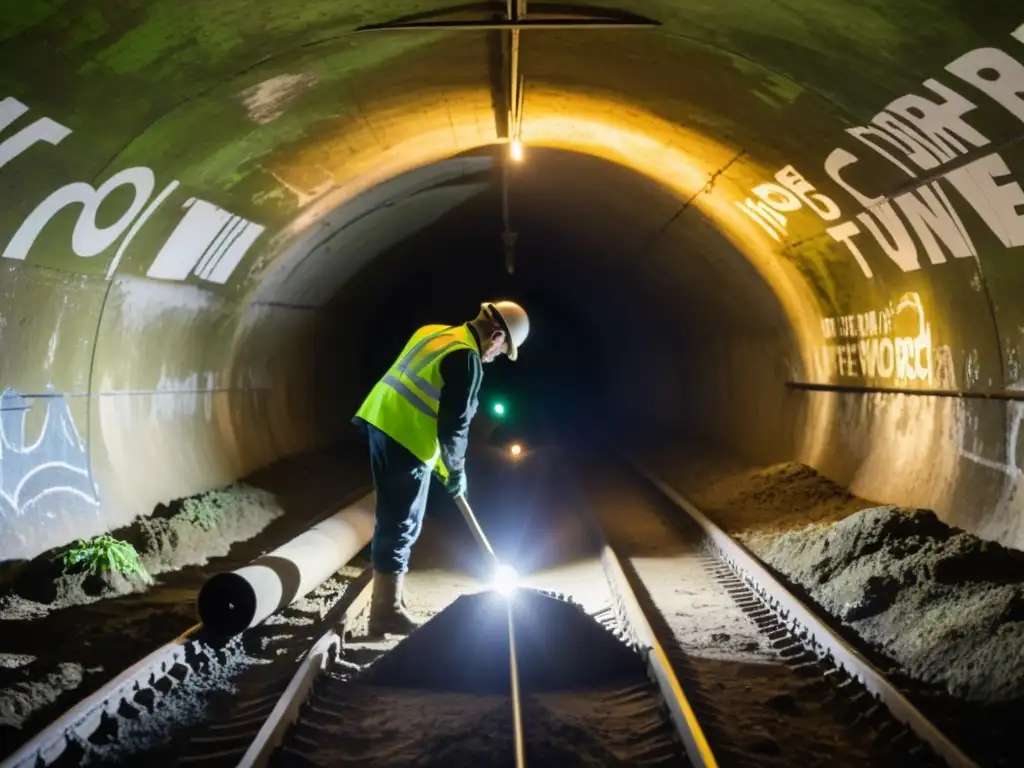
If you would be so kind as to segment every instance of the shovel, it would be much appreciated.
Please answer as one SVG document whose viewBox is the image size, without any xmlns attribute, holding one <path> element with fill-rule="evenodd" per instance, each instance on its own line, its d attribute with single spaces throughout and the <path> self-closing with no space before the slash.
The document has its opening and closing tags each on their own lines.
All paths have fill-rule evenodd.
<svg viewBox="0 0 1024 768">
<path fill-rule="evenodd" d="M 464 495 L 460 494 L 455 497 L 455 502 L 463 516 L 470 530 L 480 547 L 491 560 L 493 567 L 492 575 L 494 588 L 505 594 L 514 590 L 518 577 L 514 569 L 507 565 L 502 564 L 478 522 Z"/>
</svg>

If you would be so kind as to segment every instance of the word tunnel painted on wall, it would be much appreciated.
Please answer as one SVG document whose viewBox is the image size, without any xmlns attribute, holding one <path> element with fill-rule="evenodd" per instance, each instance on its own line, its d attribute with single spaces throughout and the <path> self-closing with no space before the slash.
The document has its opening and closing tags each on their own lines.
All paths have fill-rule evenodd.
<svg viewBox="0 0 1024 768">
<path fill-rule="evenodd" d="M 860 160 L 859 155 L 840 145 L 823 161 L 825 175 L 856 202 L 855 213 L 845 215 L 838 200 L 825 194 L 791 164 L 779 170 L 773 180 L 751 189 L 752 196 L 733 204 L 778 243 L 789 237 L 787 215 L 806 209 L 828 224 L 823 234 L 844 246 L 866 279 L 874 279 L 877 263 L 891 262 L 903 273 L 916 271 L 925 266 L 940 266 L 952 259 L 977 259 L 973 236 L 947 193 L 953 189 L 1006 249 L 1024 246 L 1024 190 L 1014 178 L 1013 170 L 1000 153 L 1016 140 L 994 142 L 970 121 L 984 98 L 993 107 L 1024 122 L 1024 56 L 1019 45 L 1024 43 L 1024 24 L 1009 34 L 1015 49 L 1009 52 L 989 45 L 966 52 L 944 66 L 944 72 L 959 90 L 931 77 L 923 82 L 927 95 L 911 91 L 891 101 L 866 124 L 843 129 L 848 136 L 907 176 L 908 181 L 894 190 L 865 192 L 845 176 Z"/>
</svg>

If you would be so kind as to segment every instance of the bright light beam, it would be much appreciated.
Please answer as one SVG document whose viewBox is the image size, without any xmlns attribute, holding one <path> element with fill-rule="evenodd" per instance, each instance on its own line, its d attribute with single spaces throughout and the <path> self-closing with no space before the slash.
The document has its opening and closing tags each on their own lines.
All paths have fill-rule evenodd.
<svg viewBox="0 0 1024 768">
<path fill-rule="evenodd" d="M 522 162 L 524 156 L 523 143 L 518 139 L 514 139 L 510 144 L 510 156 L 513 161 L 517 162 Z"/>
<path fill-rule="evenodd" d="M 512 567 L 506 564 L 498 564 L 495 568 L 490 587 L 505 597 L 510 597 L 514 592 L 518 586 L 519 580 L 519 576 L 516 570 Z"/>
</svg>

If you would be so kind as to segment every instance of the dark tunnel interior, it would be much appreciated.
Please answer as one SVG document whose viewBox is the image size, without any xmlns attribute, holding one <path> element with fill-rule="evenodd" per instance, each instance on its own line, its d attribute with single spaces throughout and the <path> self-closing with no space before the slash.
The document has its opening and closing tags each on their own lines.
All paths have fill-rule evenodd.
<svg viewBox="0 0 1024 768">
<path fill-rule="evenodd" d="M 486 368 L 486 402 L 498 398 L 510 400 L 515 419 L 568 436 L 613 418 L 640 434 L 655 434 L 669 424 L 685 429 L 690 437 L 715 443 L 716 432 L 706 421 L 697 373 L 684 366 L 669 370 L 669 361 L 683 359 L 702 369 L 700 347 L 714 337 L 761 337 L 779 345 L 793 344 L 781 306 L 748 262 L 675 194 L 631 170 L 571 151 L 531 148 L 529 162 L 512 170 L 509 195 L 516 241 L 513 271 L 508 271 L 502 240 L 500 182 L 447 212 L 413 236 L 380 255 L 340 289 L 324 310 L 338 319 L 337 333 L 351 336 L 354 326 L 363 329 L 355 358 L 360 391 L 366 391 L 390 364 L 412 328 L 431 322 L 459 323 L 474 316 L 480 302 L 490 297 L 511 298 L 528 306 L 531 318 L 530 352 L 514 364 L 502 360 Z M 751 451 L 756 458 L 782 456 L 787 438 L 779 434 L 777 444 L 758 447 L 742 441 L 720 447 Z M 663 238 L 688 238 L 661 264 L 654 249 Z M 327 377 L 335 362 L 344 362 L 344 378 L 351 382 L 351 358 L 332 360 L 329 353 L 318 362 Z M 483 155 L 500 160 L 498 151 Z M 694 228 L 702 240 L 692 242 Z"/>
<path fill-rule="evenodd" d="M 581 4 L 212 0 L 22 0 L 0 4 L 0 632 L 25 647 L 0 647 L 0 659 L 27 657 L 36 621 L 54 637 L 100 631 L 120 605 L 152 619 L 151 633 L 180 633 L 206 569 L 236 567 L 279 545 L 369 482 L 365 442 L 350 419 L 418 326 L 468 322 L 484 300 L 513 299 L 528 309 L 532 329 L 518 361 L 489 364 L 471 437 L 470 480 L 521 558 L 536 544 L 538 562 L 571 545 L 580 529 L 546 524 L 532 494 L 564 466 L 548 456 L 575 455 L 596 505 L 615 510 L 623 534 L 640 552 L 660 535 L 646 491 L 617 495 L 611 455 L 693 498 L 756 555 L 915 674 L 972 701 L 1024 702 L 1024 591 L 1019 558 L 1024 547 L 1024 300 L 1024 15 L 1012 3 L 650 0 Z M 67 596 L 54 569 L 71 550 L 105 535 L 144 549 L 157 581 Z M 228 498 L 245 500 L 226 534 L 166 533 L 184 511 L 198 519 Z M 452 502 L 435 485 L 429 515 L 462 525 Z M 25 704 L 38 719 L 68 698 Z M 885 601 L 885 618 L 848 616 Z M 27 671 L 0 666 L 0 689 Z M 896 552 L 879 574 L 863 563 Z M 44 674 L 65 675 L 55 654 Z"/>
</svg>

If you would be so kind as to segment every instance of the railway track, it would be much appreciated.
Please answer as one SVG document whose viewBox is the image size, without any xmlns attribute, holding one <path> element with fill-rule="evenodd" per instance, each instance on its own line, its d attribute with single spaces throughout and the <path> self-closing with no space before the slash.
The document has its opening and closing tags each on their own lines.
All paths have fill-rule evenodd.
<svg viewBox="0 0 1024 768">
<path fill-rule="evenodd" d="M 247 634 L 227 639 L 211 638 L 198 623 L 132 665 L 66 711 L 0 763 L 0 768 L 24 768 L 46 766 L 108 765 L 142 760 L 154 765 L 150 756 L 138 757 L 149 749 L 156 748 L 208 717 L 205 704 L 216 697 L 230 697 L 235 689 L 234 681 L 249 670 L 267 665 L 270 679 L 292 677 L 286 658 L 276 665 L 270 661 L 289 644 L 308 648 L 309 624 L 317 623 L 317 615 L 300 606 L 289 606 L 273 620 Z M 311 602 L 327 603 L 323 623 L 341 623 L 360 609 L 370 573 L 354 578 L 334 577 L 309 596 Z M 154 764 L 176 764 L 176 759 L 157 759 Z"/>
<path fill-rule="evenodd" d="M 946 765 L 959 768 L 978 765 L 929 720 L 875 665 L 833 630 L 813 610 L 779 582 L 760 561 L 690 502 L 640 464 L 628 459 L 630 466 L 686 515 L 669 521 L 682 536 L 698 537 L 705 565 L 734 601 L 754 621 L 797 674 L 820 682 L 823 706 L 834 710 L 839 718 L 850 723 L 851 729 L 868 737 L 872 754 L 894 765 Z"/>
<path fill-rule="evenodd" d="M 491 592 L 463 596 L 415 633 L 397 644 L 352 641 L 346 630 L 358 625 L 370 598 L 367 573 L 345 593 L 335 626 L 319 637 L 295 667 L 242 691 L 225 714 L 192 736 L 173 762 L 179 765 L 349 765 L 573 765 L 743 765 L 745 759 L 731 751 L 722 713 L 758 704 L 734 698 L 724 704 L 695 667 L 651 593 L 651 586 L 611 535 L 607 541 L 594 522 L 594 567 L 608 585 L 605 605 L 589 614 L 568 595 L 523 588 L 509 600 Z M 787 666 L 780 692 L 795 678 L 819 697 L 821 706 L 812 716 L 831 721 L 867 760 L 853 756 L 837 765 L 968 766 L 976 764 L 934 727 L 874 666 L 837 636 L 742 548 L 682 497 L 637 466 L 646 479 L 686 514 L 670 522 L 677 535 L 699 547 L 694 563 L 744 613 Z M 81 764 L 93 745 L 118 738 L 117 719 L 152 710 L 184 680 L 203 675 L 216 660 L 192 629 L 113 680 L 5 761 L 2 767 Z M 461 646 L 455 628 L 474 628 Z M 786 738 L 784 718 L 779 719 L 780 738 Z M 476 659 L 466 643 L 482 650 Z"/>
</svg>

